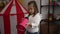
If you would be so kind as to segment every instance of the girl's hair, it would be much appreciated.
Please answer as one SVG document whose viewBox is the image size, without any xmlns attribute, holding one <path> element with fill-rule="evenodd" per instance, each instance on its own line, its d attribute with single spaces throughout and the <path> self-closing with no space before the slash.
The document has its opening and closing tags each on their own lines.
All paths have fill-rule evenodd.
<svg viewBox="0 0 60 34">
<path fill-rule="evenodd" d="M 36 2 L 34 1 L 30 1 L 28 4 L 28 6 L 32 4 L 33 4 L 34 10 L 34 16 L 39 12 L 37 6 Z M 30 17 L 30 14 L 29 15 Z"/>
</svg>

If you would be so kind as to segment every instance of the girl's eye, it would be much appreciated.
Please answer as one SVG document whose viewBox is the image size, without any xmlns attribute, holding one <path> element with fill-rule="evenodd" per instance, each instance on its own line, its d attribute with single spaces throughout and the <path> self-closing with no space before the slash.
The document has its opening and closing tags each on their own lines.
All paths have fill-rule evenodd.
<svg viewBox="0 0 60 34">
<path fill-rule="evenodd" d="M 32 8 L 31 8 L 27 10 L 32 10 Z"/>
<path fill-rule="evenodd" d="M 32 8 L 29 9 L 32 10 Z"/>
</svg>

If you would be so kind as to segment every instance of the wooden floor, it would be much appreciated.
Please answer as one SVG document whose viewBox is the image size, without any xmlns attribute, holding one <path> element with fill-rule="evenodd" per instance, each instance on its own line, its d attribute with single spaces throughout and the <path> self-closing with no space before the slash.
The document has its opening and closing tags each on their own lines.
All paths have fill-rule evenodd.
<svg viewBox="0 0 60 34">
<path fill-rule="evenodd" d="M 49 24 L 49 26 L 48 26 L 48 23 L 45 23 L 45 24 L 41 24 L 41 27 L 40 27 L 41 29 L 40 29 L 41 34 L 48 34 L 49 33 L 49 34 L 60 34 L 60 25 L 52 24 L 53 23 Z M 49 28 L 48 27 L 49 27 Z"/>
</svg>

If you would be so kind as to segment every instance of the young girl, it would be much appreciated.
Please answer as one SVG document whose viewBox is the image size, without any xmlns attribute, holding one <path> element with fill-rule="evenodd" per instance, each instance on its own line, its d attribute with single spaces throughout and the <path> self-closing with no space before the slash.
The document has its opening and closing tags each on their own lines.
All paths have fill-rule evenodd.
<svg viewBox="0 0 60 34">
<path fill-rule="evenodd" d="M 35 1 L 30 1 L 28 4 L 29 16 L 29 22 L 27 24 L 27 29 L 26 34 L 39 34 L 39 27 L 38 27 L 40 23 L 41 19 L 41 15 L 40 15 Z"/>
</svg>

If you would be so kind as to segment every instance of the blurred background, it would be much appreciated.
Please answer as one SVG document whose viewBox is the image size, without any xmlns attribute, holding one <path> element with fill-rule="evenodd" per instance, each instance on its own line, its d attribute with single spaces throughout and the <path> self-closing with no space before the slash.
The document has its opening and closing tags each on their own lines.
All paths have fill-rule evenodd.
<svg viewBox="0 0 60 34">
<path fill-rule="evenodd" d="M 40 30 L 41 34 L 49 34 L 47 33 L 52 34 L 60 34 L 60 0 L 33 0 L 36 1 L 40 14 L 42 14 L 43 18 L 42 16 L 42 21 L 40 23 L 40 27 L 41 25 Z M 3 8 L 12 0 L 0 0 L 0 13 L 3 9 Z M 32 0 L 18 0 L 20 4 L 21 3 L 26 9 L 28 9 L 27 5 L 29 1 L 34 1 Z"/>
</svg>

